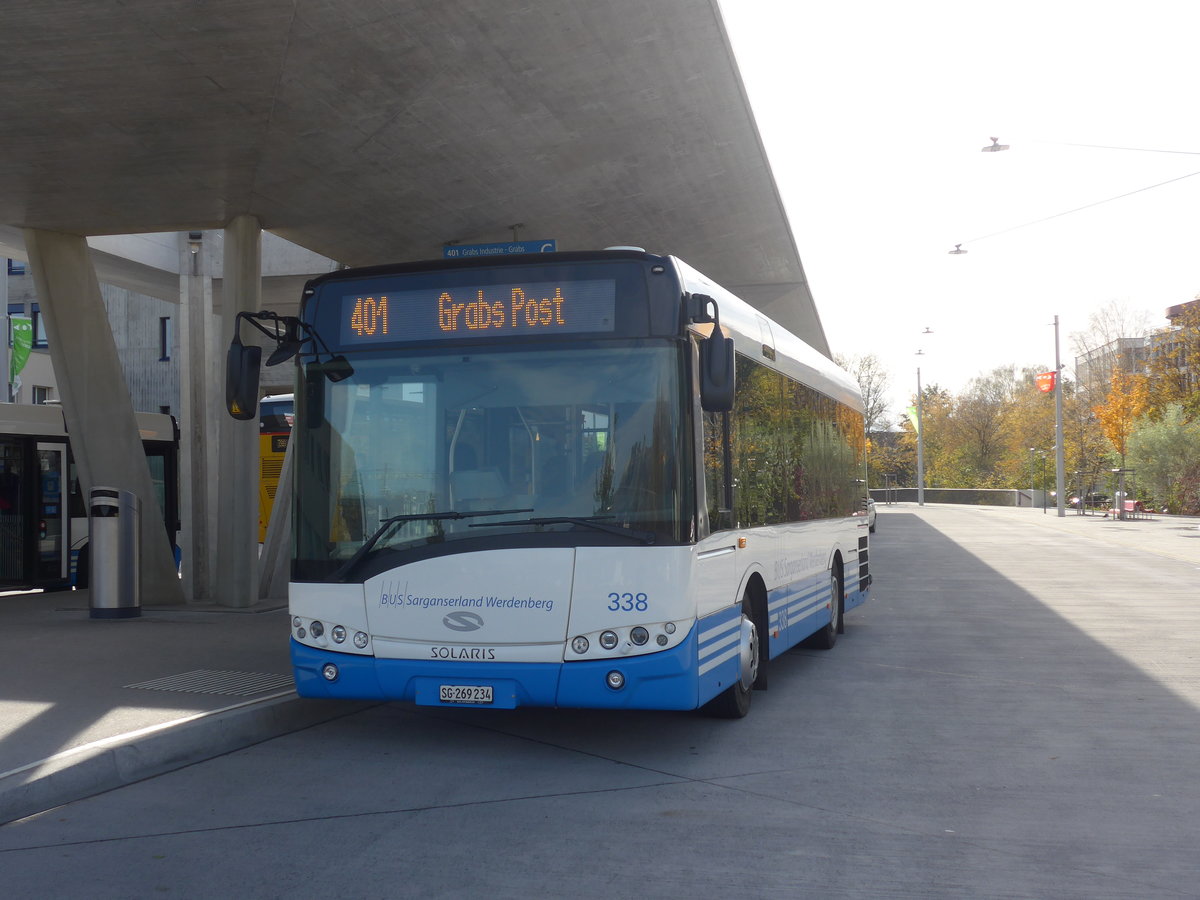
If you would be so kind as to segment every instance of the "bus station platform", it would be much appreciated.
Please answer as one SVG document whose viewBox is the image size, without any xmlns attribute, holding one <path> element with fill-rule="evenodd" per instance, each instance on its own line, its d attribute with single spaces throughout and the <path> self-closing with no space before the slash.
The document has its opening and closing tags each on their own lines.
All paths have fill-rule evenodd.
<svg viewBox="0 0 1200 900">
<path fill-rule="evenodd" d="M 14 820 L 362 710 L 371 704 L 308 700 L 296 696 L 290 675 L 287 610 L 282 606 L 242 609 L 143 606 L 141 617 L 125 619 L 92 619 L 86 590 L 73 592 L 0 594 L 0 628 L 5 646 L 3 688 L 0 692 L 0 824 Z M 970 529 L 986 528 L 988 521 L 1021 527 L 998 529 L 991 551 L 1011 574 L 1053 562 L 1053 555 L 1037 563 L 1030 546 L 1048 548 L 1068 541 L 1080 559 L 1103 559 L 1133 552 L 1190 564 L 1200 571 L 1200 518 L 1161 516 L 1127 521 L 1027 509 L 906 503 L 878 504 L 878 526 L 872 542 L 887 548 L 893 528 L 911 530 L 914 516 L 952 540 L 955 530 L 967 524 L 956 511 L 976 510 Z M 876 603 L 886 602 L 887 586 L 905 578 L 905 574 L 875 569 Z M 925 566 L 920 559 L 904 565 Z"/>
<path fill-rule="evenodd" d="M 141 616 L 122 619 L 91 618 L 87 590 L 59 592 L 0 593 L 0 629 L 4 636 L 4 673 L 0 698 L 0 824 L 225 753 L 361 709 L 364 705 L 302 699 L 295 694 L 290 672 L 287 610 L 280 604 L 250 609 L 142 605 Z"/>
</svg>

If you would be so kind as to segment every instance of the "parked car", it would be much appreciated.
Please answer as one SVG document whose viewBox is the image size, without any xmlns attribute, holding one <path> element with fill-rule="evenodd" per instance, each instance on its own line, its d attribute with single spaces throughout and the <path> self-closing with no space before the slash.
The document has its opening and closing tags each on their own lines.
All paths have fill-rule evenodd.
<svg viewBox="0 0 1200 900">
<path fill-rule="evenodd" d="M 874 499 L 867 497 L 866 504 L 866 512 L 870 533 L 876 532 L 876 507 Z"/>
</svg>

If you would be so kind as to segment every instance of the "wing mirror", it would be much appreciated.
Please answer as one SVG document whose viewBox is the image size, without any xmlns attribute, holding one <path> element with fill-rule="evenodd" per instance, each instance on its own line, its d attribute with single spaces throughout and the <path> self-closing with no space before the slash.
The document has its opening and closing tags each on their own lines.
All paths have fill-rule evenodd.
<svg viewBox="0 0 1200 900">
<path fill-rule="evenodd" d="M 244 319 L 276 344 L 266 362 L 268 366 L 278 365 L 291 359 L 299 353 L 305 343 L 312 342 L 317 366 L 329 381 L 338 382 L 350 377 L 355 371 L 345 356 L 333 354 L 314 328 L 296 317 L 278 315 L 269 311 L 262 311 L 257 313 L 239 312 L 235 319 L 234 335 L 227 354 L 226 371 L 226 405 L 229 413 L 234 419 L 245 420 L 256 418 L 257 414 L 260 368 L 262 360 L 262 348 L 256 345 L 244 345 L 240 337 L 240 325 Z M 322 351 L 328 357 L 324 362 L 319 361 Z"/>
<path fill-rule="evenodd" d="M 697 319 L 701 321 L 711 321 L 714 325 L 712 333 L 699 344 L 699 384 L 702 410 L 712 412 L 727 412 L 733 409 L 735 393 L 735 361 L 734 340 L 725 334 L 719 323 L 719 310 L 714 299 L 705 295 L 693 295 L 692 299 L 700 304 Z"/>
</svg>

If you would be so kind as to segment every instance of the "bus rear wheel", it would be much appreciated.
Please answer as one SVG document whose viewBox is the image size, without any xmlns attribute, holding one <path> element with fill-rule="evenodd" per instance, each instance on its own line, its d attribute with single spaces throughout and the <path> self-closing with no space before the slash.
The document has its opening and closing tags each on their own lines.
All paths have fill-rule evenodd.
<svg viewBox="0 0 1200 900">
<path fill-rule="evenodd" d="M 812 645 L 819 649 L 832 649 L 836 643 L 838 634 L 843 630 L 842 625 L 843 610 L 842 605 L 843 594 L 841 572 L 835 567 L 830 573 L 831 605 L 831 622 L 812 636 Z"/>
<path fill-rule="evenodd" d="M 758 631 L 751 616 L 750 598 L 745 596 L 742 603 L 739 630 L 739 675 L 731 686 L 711 700 L 705 707 L 705 712 L 714 717 L 732 719 L 745 717 L 750 709 L 755 682 L 758 677 L 760 664 L 760 645 Z"/>
</svg>

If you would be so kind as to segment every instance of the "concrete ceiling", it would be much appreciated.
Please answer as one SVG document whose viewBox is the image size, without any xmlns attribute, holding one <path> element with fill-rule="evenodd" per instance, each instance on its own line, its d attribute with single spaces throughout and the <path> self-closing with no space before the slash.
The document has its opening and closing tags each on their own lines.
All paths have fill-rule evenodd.
<svg viewBox="0 0 1200 900">
<path fill-rule="evenodd" d="M 443 243 L 508 241 L 517 222 L 521 239 L 556 239 L 561 250 L 630 244 L 677 255 L 742 295 L 827 354 L 828 347 L 714 0 L 134 0 L 97 4 L 74 0 L 6 0 L 0 49 L 0 224 L 92 235 L 218 229 L 239 214 L 253 214 L 271 232 L 349 266 L 440 256 Z"/>
</svg>

